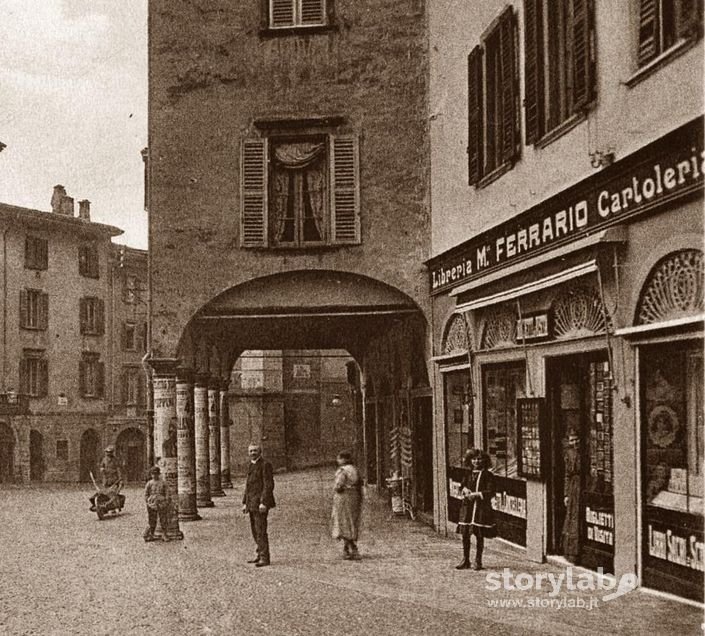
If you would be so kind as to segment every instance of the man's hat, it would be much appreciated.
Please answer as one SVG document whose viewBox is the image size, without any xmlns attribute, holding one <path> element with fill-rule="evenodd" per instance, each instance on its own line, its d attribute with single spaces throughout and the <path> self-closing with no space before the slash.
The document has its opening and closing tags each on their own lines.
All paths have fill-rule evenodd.
<svg viewBox="0 0 705 636">
<path fill-rule="evenodd" d="M 108 453 L 114 453 L 115 449 L 116 448 L 112 445 L 110 445 L 105 448 L 105 452 Z"/>
</svg>

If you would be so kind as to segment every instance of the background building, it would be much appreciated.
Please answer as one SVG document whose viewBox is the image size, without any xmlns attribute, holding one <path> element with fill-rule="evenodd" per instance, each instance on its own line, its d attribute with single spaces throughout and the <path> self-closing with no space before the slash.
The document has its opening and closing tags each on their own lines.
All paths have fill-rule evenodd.
<svg viewBox="0 0 705 636">
<path fill-rule="evenodd" d="M 703 600 L 703 263 L 703 90 L 702 3 L 660 0 L 608 2 L 526 0 L 522 2 L 432 3 L 429 7 L 431 60 L 432 258 L 429 263 L 433 308 L 437 445 L 447 464 L 437 522 L 452 529 L 456 520 L 462 453 L 470 445 L 482 446 L 492 457 L 498 488 L 494 503 L 501 537 L 526 547 L 527 555 L 539 561 L 550 555 L 560 555 L 587 567 L 622 573 L 637 571 L 644 585 Z"/>
<path fill-rule="evenodd" d="M 426 372 L 428 296 L 423 262 L 429 253 L 426 22 L 423 2 L 370 1 L 233 3 L 222 0 L 211 4 L 216 21 L 194 14 L 188 3 L 150 2 L 150 82 L 149 177 L 150 255 L 152 266 L 152 357 L 164 410 L 154 414 L 164 424 L 172 418 L 172 377 L 184 388 L 182 406 L 190 399 L 189 371 L 222 382 L 228 379 L 234 362 L 246 350 L 345 350 L 360 364 L 365 401 L 364 456 L 356 458 L 366 467 L 368 481 L 384 487 L 386 478 L 402 471 L 413 485 L 414 502 L 424 510 L 433 510 L 429 485 L 432 473 L 430 388 Z M 424 439 L 410 452 L 400 453 L 400 439 Z M 271 435 L 263 443 L 268 454 Z"/>
<path fill-rule="evenodd" d="M 146 281 L 146 253 L 114 245 L 110 239 L 123 233 L 120 229 L 90 221 L 90 201 L 80 201 L 77 217 L 73 200 L 61 186 L 55 186 L 51 213 L 0 204 L 0 226 L 2 230 L 2 349 L 0 388 L 6 411 L 0 405 L 0 473 L 3 481 L 89 481 L 107 443 L 120 443 L 119 457 L 126 465 L 130 478 L 143 478 L 133 467 L 133 462 L 144 462 L 146 422 L 137 411 L 127 414 L 119 380 L 125 364 L 139 363 L 143 342 L 136 343 L 139 349 L 123 353 L 118 329 L 132 314 L 125 300 L 125 266 Z M 139 457 L 131 450 L 137 437 L 141 439 Z M 144 385 L 144 372 L 139 368 L 138 384 Z M 138 321 L 143 326 L 147 314 L 143 310 Z"/>
</svg>

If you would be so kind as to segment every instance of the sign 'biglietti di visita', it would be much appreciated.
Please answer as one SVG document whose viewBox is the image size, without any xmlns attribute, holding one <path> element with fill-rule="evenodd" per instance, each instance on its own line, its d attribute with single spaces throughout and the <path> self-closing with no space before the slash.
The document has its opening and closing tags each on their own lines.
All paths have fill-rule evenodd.
<svg viewBox="0 0 705 636">
<path fill-rule="evenodd" d="M 703 147 L 703 118 L 698 118 L 601 172 L 552 197 L 512 219 L 478 235 L 463 244 L 429 260 L 431 294 L 437 294 L 499 268 L 549 250 L 658 207 L 702 188 L 705 172 L 705 151 Z"/>
</svg>

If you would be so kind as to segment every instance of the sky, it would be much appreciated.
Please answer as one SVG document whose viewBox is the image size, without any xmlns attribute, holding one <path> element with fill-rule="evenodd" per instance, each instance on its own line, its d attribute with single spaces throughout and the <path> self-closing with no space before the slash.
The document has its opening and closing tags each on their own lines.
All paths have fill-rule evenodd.
<svg viewBox="0 0 705 636">
<path fill-rule="evenodd" d="M 113 240 L 143 249 L 147 248 L 147 215 L 143 207 L 143 165 L 140 152 L 147 144 L 147 0 L 0 0 L 0 141 L 8 146 L 0 153 L 0 202 L 49 212 L 53 186 L 60 183 L 75 200 L 90 199 L 92 220 L 117 226 L 126 232 Z"/>
</svg>

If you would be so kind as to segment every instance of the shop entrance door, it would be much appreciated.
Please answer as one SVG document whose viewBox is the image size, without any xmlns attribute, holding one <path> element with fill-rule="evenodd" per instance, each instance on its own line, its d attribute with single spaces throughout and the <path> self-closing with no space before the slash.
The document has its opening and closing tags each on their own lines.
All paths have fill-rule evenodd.
<svg viewBox="0 0 705 636">
<path fill-rule="evenodd" d="M 614 550 L 614 505 L 612 475 L 612 396 L 609 367 L 605 352 L 589 356 L 583 355 L 557 358 L 548 363 L 548 395 L 551 418 L 551 457 L 548 487 L 550 501 L 549 510 L 549 550 L 577 564 L 594 569 L 602 567 L 605 572 L 613 572 Z"/>
</svg>

